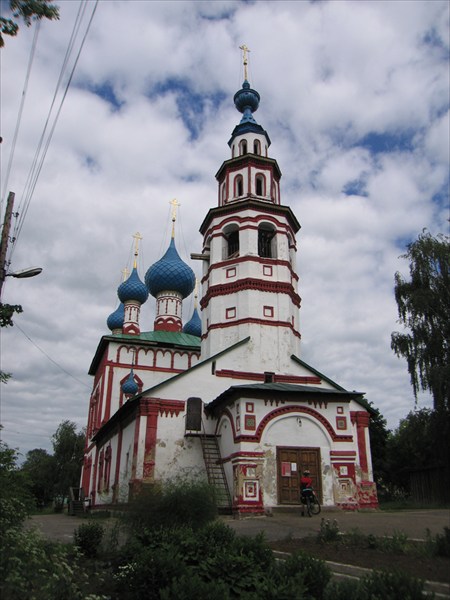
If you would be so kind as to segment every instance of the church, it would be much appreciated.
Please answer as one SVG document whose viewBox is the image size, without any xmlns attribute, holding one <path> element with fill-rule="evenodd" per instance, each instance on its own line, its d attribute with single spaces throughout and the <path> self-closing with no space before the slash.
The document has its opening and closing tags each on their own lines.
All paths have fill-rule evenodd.
<svg viewBox="0 0 450 600">
<path fill-rule="evenodd" d="M 228 143 L 231 155 L 217 171 L 217 204 L 209 209 L 200 226 L 203 250 L 190 256 L 202 264 L 201 292 L 190 319 L 183 323 L 183 301 L 195 291 L 194 270 L 179 257 L 175 241 L 176 201 L 172 207 L 172 238 L 165 254 L 140 277 L 137 268 L 139 233 L 135 237 L 135 263 L 130 275 L 118 288 L 119 307 L 106 319 L 110 333 L 102 335 L 89 370 L 94 382 L 89 402 L 86 445 L 80 486 L 93 509 L 110 508 L 127 502 L 144 486 L 175 479 L 206 479 L 215 487 L 219 510 L 239 515 L 264 514 L 277 507 L 299 505 L 300 473 L 308 468 L 321 505 L 346 509 L 376 508 L 378 504 L 371 462 L 369 431 L 370 408 L 360 392 L 348 391 L 300 358 L 299 296 L 296 262 L 297 240 L 300 224 L 290 207 L 281 203 L 281 172 L 276 160 L 268 154 L 271 142 L 267 131 L 254 119 L 261 97 L 248 81 L 246 55 L 244 50 L 244 83 L 234 96 L 234 105 L 241 115 Z M 151 295 L 156 303 L 153 331 L 141 331 L 140 310 Z"/>
</svg>

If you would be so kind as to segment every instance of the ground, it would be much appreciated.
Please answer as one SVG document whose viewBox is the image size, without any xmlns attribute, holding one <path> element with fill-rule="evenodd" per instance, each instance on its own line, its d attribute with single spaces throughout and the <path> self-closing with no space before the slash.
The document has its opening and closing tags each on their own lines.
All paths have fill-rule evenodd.
<svg viewBox="0 0 450 600">
<path fill-rule="evenodd" d="M 396 554 L 368 548 L 353 548 L 337 542 L 320 543 L 315 537 L 307 537 L 307 538 L 276 541 L 269 542 L 272 549 L 291 553 L 299 550 L 303 550 L 316 557 L 328 561 L 338 562 L 344 564 L 355 565 L 366 568 L 398 570 L 420 579 L 445 583 L 450 583 L 450 566 L 448 558 L 439 557 L 414 556 L 403 554 Z"/>
</svg>

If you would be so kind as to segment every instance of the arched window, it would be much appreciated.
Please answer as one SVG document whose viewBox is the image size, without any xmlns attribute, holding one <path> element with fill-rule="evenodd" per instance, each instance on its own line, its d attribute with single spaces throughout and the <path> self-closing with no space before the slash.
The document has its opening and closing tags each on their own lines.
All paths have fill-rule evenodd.
<svg viewBox="0 0 450 600">
<path fill-rule="evenodd" d="M 243 196 L 244 193 L 243 188 L 243 179 L 242 175 L 237 175 L 234 180 L 234 197 L 238 197 Z"/>
<path fill-rule="evenodd" d="M 272 182 L 271 191 L 271 196 L 273 201 L 276 202 L 277 200 L 277 189 L 276 184 L 273 180 Z"/>
<path fill-rule="evenodd" d="M 226 259 L 233 258 L 239 255 L 239 230 L 237 224 L 233 224 L 226 227 L 223 231 L 224 235 L 223 258 Z"/>
<path fill-rule="evenodd" d="M 265 179 L 264 175 L 260 174 L 257 174 L 255 179 L 255 183 L 256 195 L 259 196 L 265 196 Z"/>
<path fill-rule="evenodd" d="M 242 139 L 239 145 L 240 149 L 240 155 L 243 155 L 247 153 L 247 141 Z"/>
<path fill-rule="evenodd" d="M 227 184 L 223 183 L 221 189 L 221 196 L 222 204 L 225 203 L 226 197 L 226 185 Z"/>
<path fill-rule="evenodd" d="M 258 228 L 258 253 L 260 257 L 269 258 L 276 258 L 276 231 L 273 225 L 262 223 Z"/>
<path fill-rule="evenodd" d="M 261 155 L 261 145 L 259 140 L 254 140 L 254 154 L 259 155 Z"/>
</svg>

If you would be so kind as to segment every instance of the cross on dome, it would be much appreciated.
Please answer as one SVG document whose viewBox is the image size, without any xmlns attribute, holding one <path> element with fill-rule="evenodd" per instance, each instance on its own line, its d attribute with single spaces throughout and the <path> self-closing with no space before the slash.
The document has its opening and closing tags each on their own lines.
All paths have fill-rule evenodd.
<svg viewBox="0 0 450 600">
<path fill-rule="evenodd" d="M 133 267 L 136 268 L 137 268 L 137 263 L 138 251 L 139 241 L 143 239 L 143 238 L 139 232 L 136 232 L 132 237 L 134 238 L 135 242 L 134 259 L 134 263 Z"/>
<path fill-rule="evenodd" d="M 174 238 L 175 236 L 175 224 L 177 213 L 177 208 L 182 205 L 178 202 L 176 198 L 173 198 L 169 203 L 172 207 L 171 212 L 172 226 L 172 230 L 171 237 Z"/>
<path fill-rule="evenodd" d="M 250 50 L 246 45 L 246 44 L 241 45 L 243 46 L 239 46 L 243 53 L 244 76 L 244 80 L 248 80 L 248 73 L 247 69 L 248 63 L 248 58 L 247 53 L 251 51 Z"/>
</svg>

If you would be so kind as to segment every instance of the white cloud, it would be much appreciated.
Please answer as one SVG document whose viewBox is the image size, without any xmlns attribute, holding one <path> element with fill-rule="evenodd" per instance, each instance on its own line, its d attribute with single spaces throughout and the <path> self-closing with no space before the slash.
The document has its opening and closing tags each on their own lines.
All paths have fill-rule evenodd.
<svg viewBox="0 0 450 600">
<path fill-rule="evenodd" d="M 302 358 L 344 386 L 364 391 L 393 426 L 415 406 L 405 362 L 396 358 L 390 348 L 390 333 L 398 327 L 392 280 L 396 270 L 407 273 L 407 263 L 398 257 L 425 226 L 434 233 L 447 229 L 443 195 L 448 187 L 448 2 L 141 2 L 101 1 L 73 79 L 13 257 L 13 269 L 35 264 L 45 267 L 40 277 L 27 281 L 6 280 L 3 300 L 25 307 L 16 324 L 42 349 L 37 349 L 16 327 L 1 332 L 2 369 L 14 372 L 14 379 L 1 388 L 3 439 L 25 451 L 35 447 L 49 447 L 49 438 L 63 418 L 85 425 L 91 378 L 86 374 L 100 336 L 107 333 L 106 318 L 117 306 L 116 291 L 123 267 L 129 262 L 134 231 L 143 234 L 140 277 L 165 252 L 169 231 L 169 200 L 175 196 L 181 203 L 177 246 L 185 259 L 202 245 L 198 229 L 208 209 L 217 204 L 215 172 L 229 156 L 228 137 L 240 118 L 231 99 L 244 78 L 238 46 L 245 42 L 250 48 L 250 81 L 262 96 L 256 119 L 266 128 L 273 143 L 270 152 L 282 168 L 282 203 L 290 205 L 303 226 L 298 238 L 298 269 L 300 274 Z M 24 117 L 8 188 L 16 191 L 19 211 L 21 194 L 49 108 L 79 4 L 63 2 L 60 22 L 43 23 L 26 101 Z M 2 174 L 6 169 L 34 29 L 21 28 L 17 38 L 8 40 L 2 52 Z M 153 328 L 154 301 L 151 297 L 141 310 L 144 330 Z M 367 141 L 375 132 L 381 145 L 376 151 Z M 100 90 L 112 92 L 120 107 L 115 106 Z M 185 302 L 185 317 L 192 311 L 192 300 Z"/>
</svg>

